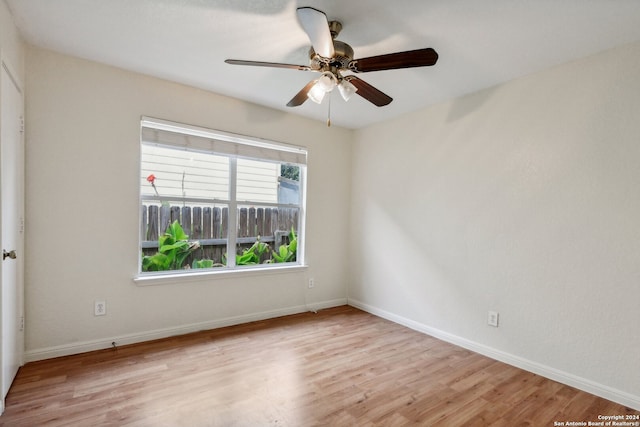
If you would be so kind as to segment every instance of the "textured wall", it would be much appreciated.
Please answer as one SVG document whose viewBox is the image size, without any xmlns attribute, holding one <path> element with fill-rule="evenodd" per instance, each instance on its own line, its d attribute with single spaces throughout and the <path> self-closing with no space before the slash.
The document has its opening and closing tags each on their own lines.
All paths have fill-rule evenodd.
<svg viewBox="0 0 640 427">
<path fill-rule="evenodd" d="M 635 338 L 640 320 L 640 140 L 640 78 L 640 43 L 596 55 L 357 132 L 353 155 L 352 195 L 352 273 L 349 300 L 530 362 L 630 396 L 640 406 L 639 341 Z M 501 325 L 496 329 L 487 326 L 487 310 L 499 311 Z"/>
<path fill-rule="evenodd" d="M 336 243 L 347 233 L 350 149 L 351 132 L 337 128 L 328 129 L 322 124 L 188 87 L 35 48 L 29 48 L 27 58 L 27 248 L 26 296 L 27 306 L 26 348 L 28 360 L 109 344 L 111 338 L 133 341 L 150 337 L 157 331 L 183 331 L 183 327 L 215 325 L 216 321 L 239 320 L 288 312 L 309 304 L 345 302 L 347 269 L 346 248 Z M 143 115 L 304 146 L 308 149 L 307 258 L 309 269 L 293 273 L 215 277 L 196 281 L 141 287 L 131 281 L 137 272 L 138 250 L 139 120 Z M 93 317 L 93 303 L 97 298 L 107 300 L 107 316 Z M 307 290 L 307 277 L 315 277 L 315 289 Z"/>
</svg>

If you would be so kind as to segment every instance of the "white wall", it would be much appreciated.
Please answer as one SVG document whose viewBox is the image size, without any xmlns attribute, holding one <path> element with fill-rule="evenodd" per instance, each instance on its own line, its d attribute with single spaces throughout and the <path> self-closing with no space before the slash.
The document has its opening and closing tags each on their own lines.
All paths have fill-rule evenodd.
<svg viewBox="0 0 640 427">
<path fill-rule="evenodd" d="M 637 338 L 640 321 L 640 172 L 640 43 L 612 50 L 357 132 L 353 151 L 350 303 L 404 323 L 627 404 L 640 408 L 640 342 Z M 487 310 L 497 310 L 500 315 L 500 328 L 487 327 Z"/>
<path fill-rule="evenodd" d="M 19 84 L 23 85 L 24 75 L 24 47 L 10 12 L 5 2 L 0 0 L 0 49 L 1 59 L 11 67 L 11 71 L 13 75 L 21 80 Z"/>
<path fill-rule="evenodd" d="M 27 143 L 26 162 L 27 188 L 26 357 L 31 360 L 103 347 L 115 339 L 119 344 L 171 334 L 304 310 L 306 305 L 346 304 L 347 253 L 342 240 L 348 229 L 349 172 L 351 131 L 333 127 L 328 129 L 322 124 L 199 90 L 36 48 L 29 47 L 26 60 L 27 92 Z M 308 270 L 294 273 L 217 278 L 164 285 L 140 287 L 131 282 L 137 271 L 138 249 L 139 122 L 142 115 L 274 140 L 308 147 L 308 209 L 306 234 Z M 93 304 L 96 299 L 107 300 L 107 316 L 93 317 Z M 316 286 L 308 291 L 306 284 L 308 277 L 314 277 Z"/>
</svg>

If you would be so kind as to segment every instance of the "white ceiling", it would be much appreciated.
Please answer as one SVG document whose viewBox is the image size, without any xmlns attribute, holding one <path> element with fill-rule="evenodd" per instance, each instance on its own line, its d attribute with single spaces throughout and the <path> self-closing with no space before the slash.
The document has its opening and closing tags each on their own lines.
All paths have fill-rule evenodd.
<svg viewBox="0 0 640 427">
<path fill-rule="evenodd" d="M 528 74 L 620 45 L 640 40 L 640 0 L 359 0 L 107 0 L 5 0 L 13 14 L 17 25 L 28 42 L 41 47 L 193 86 L 322 121 L 327 120 L 327 100 L 321 106 L 308 101 L 301 107 L 289 108 L 284 105 L 316 74 L 294 70 L 227 65 L 223 61 L 228 58 L 307 65 L 309 41 L 297 22 L 295 8 L 301 6 L 312 6 L 325 12 L 329 19 L 342 21 L 343 29 L 338 38 L 354 47 L 356 58 L 428 47 L 434 48 L 440 55 L 438 63 L 432 67 L 364 73 L 358 76 L 395 99 L 387 107 L 376 107 L 357 95 L 346 103 L 335 93 L 331 105 L 332 124 L 351 128 L 358 128 L 520 77 Z"/>
</svg>

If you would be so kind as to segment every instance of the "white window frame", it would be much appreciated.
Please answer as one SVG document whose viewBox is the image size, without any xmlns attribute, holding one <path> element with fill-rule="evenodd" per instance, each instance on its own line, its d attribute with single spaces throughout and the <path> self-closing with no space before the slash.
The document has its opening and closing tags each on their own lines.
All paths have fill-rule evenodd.
<svg viewBox="0 0 640 427">
<path fill-rule="evenodd" d="M 141 259 L 138 260 L 138 272 L 134 280 L 137 284 L 155 284 L 174 279 L 198 279 L 203 276 L 235 274 L 242 272 L 252 274 L 289 271 L 294 271 L 305 267 L 306 171 L 307 150 L 303 147 L 237 134 L 143 116 L 141 120 L 141 129 L 140 146 L 145 143 L 150 143 L 173 148 L 186 148 L 229 157 L 229 200 L 210 199 L 206 202 L 228 204 L 228 224 L 227 251 L 235 254 L 238 233 L 237 224 L 238 207 L 243 205 L 294 208 L 298 208 L 298 244 L 295 262 L 279 264 L 263 264 L 252 266 L 237 266 L 235 256 L 227 256 L 227 266 L 201 270 L 174 270 L 155 272 L 142 272 Z M 296 164 L 300 166 L 300 180 L 301 198 L 300 205 L 236 200 L 237 162 L 238 158 Z M 155 196 L 144 196 L 139 188 L 139 205 L 145 200 L 156 200 Z M 138 254 L 142 248 L 142 233 L 139 233 Z"/>
</svg>

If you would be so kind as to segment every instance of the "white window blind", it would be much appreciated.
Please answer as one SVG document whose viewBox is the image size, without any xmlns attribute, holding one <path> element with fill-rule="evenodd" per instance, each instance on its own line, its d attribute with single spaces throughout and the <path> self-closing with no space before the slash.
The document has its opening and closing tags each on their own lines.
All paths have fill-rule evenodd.
<svg viewBox="0 0 640 427">
<path fill-rule="evenodd" d="M 225 132 L 180 124 L 164 120 L 143 117 L 141 124 L 141 141 L 144 142 L 183 147 L 192 150 L 198 150 L 238 157 L 267 160 L 282 163 L 306 165 L 306 149 L 290 145 L 281 144 L 255 138 L 248 137 Z"/>
</svg>

